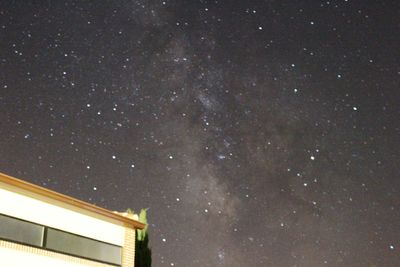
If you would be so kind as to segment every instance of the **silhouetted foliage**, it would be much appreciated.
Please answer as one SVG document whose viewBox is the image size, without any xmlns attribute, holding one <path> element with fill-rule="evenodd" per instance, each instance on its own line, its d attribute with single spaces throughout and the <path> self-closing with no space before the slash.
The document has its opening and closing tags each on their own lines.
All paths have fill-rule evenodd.
<svg viewBox="0 0 400 267">
<path fill-rule="evenodd" d="M 135 254 L 135 267 L 151 267 L 152 258 L 151 257 L 151 250 L 149 247 L 149 238 L 147 222 L 147 209 L 142 209 L 139 214 L 139 221 L 147 225 L 145 227 L 143 230 L 136 230 Z"/>
</svg>

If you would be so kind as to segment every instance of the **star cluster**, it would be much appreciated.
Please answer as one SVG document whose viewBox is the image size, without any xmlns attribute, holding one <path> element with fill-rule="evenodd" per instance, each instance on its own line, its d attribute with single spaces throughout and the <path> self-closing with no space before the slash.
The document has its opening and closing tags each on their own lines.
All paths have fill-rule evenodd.
<svg viewBox="0 0 400 267">
<path fill-rule="evenodd" d="M 3 1 L 0 5 L 0 153 L 0 171 L 112 210 L 149 208 L 150 237 L 154 266 L 395 266 L 400 264 L 399 198 L 400 98 L 399 6 L 393 1 L 226 1 L 154 1 L 150 0 L 92 1 Z"/>
</svg>

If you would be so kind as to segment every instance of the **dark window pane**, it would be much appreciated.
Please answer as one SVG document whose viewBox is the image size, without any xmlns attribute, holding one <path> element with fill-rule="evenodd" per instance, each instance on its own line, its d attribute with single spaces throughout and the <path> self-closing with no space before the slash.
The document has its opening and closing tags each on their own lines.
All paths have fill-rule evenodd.
<svg viewBox="0 0 400 267">
<path fill-rule="evenodd" d="M 75 235 L 61 231 L 49 228 L 47 231 L 46 248 L 52 250 L 96 260 L 109 263 L 121 265 L 121 248 L 117 246 L 110 244 L 105 243 L 80 236 Z"/>
<path fill-rule="evenodd" d="M 0 238 L 10 240 L 36 246 L 42 246 L 44 227 L 39 225 L 17 219 L 0 214 Z"/>
</svg>

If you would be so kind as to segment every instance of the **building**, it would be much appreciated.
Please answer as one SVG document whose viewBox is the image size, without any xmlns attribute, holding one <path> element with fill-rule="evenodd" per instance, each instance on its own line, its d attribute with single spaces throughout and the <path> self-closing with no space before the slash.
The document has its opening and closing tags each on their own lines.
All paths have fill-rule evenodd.
<svg viewBox="0 0 400 267">
<path fill-rule="evenodd" d="M 112 266 L 133 267 L 135 251 L 135 229 L 143 229 L 145 225 L 123 214 L 110 211 L 82 201 L 0 173 L 0 256 L 1 266 L 13 267 L 28 266 L 53 267 L 96 266 L 101 267 Z"/>
</svg>

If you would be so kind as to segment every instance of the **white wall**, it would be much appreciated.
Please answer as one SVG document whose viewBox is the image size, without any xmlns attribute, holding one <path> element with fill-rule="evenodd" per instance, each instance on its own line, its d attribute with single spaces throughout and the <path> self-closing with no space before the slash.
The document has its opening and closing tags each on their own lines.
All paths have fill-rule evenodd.
<svg viewBox="0 0 400 267">
<path fill-rule="evenodd" d="M 27 252 L 24 252 L 12 249 L 0 247 L 0 252 L 1 266 L 14 267 L 28 266 L 35 267 L 83 267 L 87 265 L 83 265 L 75 263 L 71 263 L 58 259 L 48 257 Z"/>
<path fill-rule="evenodd" d="M 51 227 L 91 238 L 113 244 L 123 246 L 125 230 L 124 227 L 110 222 L 101 220 L 69 209 L 58 206 L 24 195 L 12 191 L 1 183 L 0 184 L 0 213 L 1 213 L 33 222 Z M 1 261 L 2 263 L 2 257 L 0 256 Z M 56 266 L 60 265 L 52 265 Z"/>
</svg>

